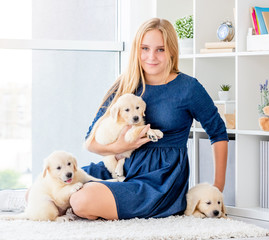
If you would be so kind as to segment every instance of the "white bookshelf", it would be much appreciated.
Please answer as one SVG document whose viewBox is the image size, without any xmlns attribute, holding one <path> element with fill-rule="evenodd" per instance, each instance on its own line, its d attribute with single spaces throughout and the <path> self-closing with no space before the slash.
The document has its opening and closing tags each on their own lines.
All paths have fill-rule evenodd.
<svg viewBox="0 0 269 240">
<path fill-rule="evenodd" d="M 269 132 L 265 132 L 260 130 L 258 122 L 259 117 L 257 108 L 260 100 L 259 84 L 269 80 L 269 51 L 257 51 L 247 52 L 247 36 L 248 28 L 252 27 L 250 16 L 249 7 L 254 6 L 269 7 L 269 0 L 195 0 L 191 1 L 187 0 L 156 0 L 156 16 L 167 19 L 174 23 L 176 19 L 188 15 L 193 14 L 194 18 L 194 49 L 193 54 L 180 56 L 179 65 L 180 70 L 197 78 L 205 87 L 213 100 L 218 100 L 217 93 L 221 84 L 231 84 L 232 100 L 235 100 L 236 114 L 236 129 L 228 129 L 228 136 L 236 140 L 235 153 L 235 164 L 236 168 L 235 173 L 235 207 L 228 207 L 228 214 L 237 218 L 261 222 L 261 225 L 269 227 L 269 209 L 264 209 L 259 207 L 260 188 L 259 153 L 259 144 L 260 140 L 264 140 L 269 141 Z M 236 30 L 234 39 L 236 46 L 236 51 L 231 53 L 220 53 L 200 54 L 200 49 L 204 47 L 205 42 L 217 42 L 216 31 L 219 25 L 226 20 L 231 20 Z M 198 144 L 200 138 L 207 138 L 205 132 L 196 121 L 191 129 L 191 136 L 193 139 L 194 148 L 193 156 L 197 165 L 198 166 Z M 198 178 L 198 168 L 196 166 L 196 181 Z"/>
</svg>

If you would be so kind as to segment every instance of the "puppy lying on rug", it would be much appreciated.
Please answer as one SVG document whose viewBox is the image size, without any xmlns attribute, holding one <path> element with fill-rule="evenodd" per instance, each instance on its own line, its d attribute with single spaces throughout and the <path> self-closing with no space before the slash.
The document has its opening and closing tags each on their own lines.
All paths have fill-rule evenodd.
<svg viewBox="0 0 269 240">
<path fill-rule="evenodd" d="M 146 105 L 142 98 L 137 96 L 133 94 L 125 94 L 118 98 L 115 104 L 111 108 L 110 115 L 102 120 L 101 121 L 98 126 L 95 133 L 95 139 L 99 144 L 106 145 L 115 142 L 119 136 L 123 128 L 128 125 L 132 125 L 132 128 L 128 130 L 125 136 L 125 140 L 130 143 L 135 141 L 142 130 L 144 129 L 145 125 L 143 117 L 145 116 Z M 112 175 L 112 177 L 121 181 L 125 179 L 123 171 L 123 166 L 125 162 L 125 158 L 130 157 L 132 151 L 128 151 L 121 154 L 122 159 L 117 161 L 114 155 L 105 156 L 103 160 L 106 167 Z M 159 139 L 163 137 L 163 133 L 159 130 L 148 129 L 147 133 L 147 137 L 151 139 L 151 141 L 155 142 Z M 87 138 L 86 143 L 87 144 Z"/>
<path fill-rule="evenodd" d="M 187 196 L 187 207 L 185 211 L 185 215 L 189 216 L 192 215 L 195 217 L 202 218 L 219 218 L 221 217 L 226 218 L 226 210 L 223 201 L 223 195 L 219 190 L 218 188 L 207 183 L 202 183 L 195 186 L 188 191 Z"/>
<path fill-rule="evenodd" d="M 89 181 L 100 181 L 100 180 L 89 175 L 81 169 L 77 167 L 77 161 L 71 154 L 63 151 L 55 151 L 44 160 L 44 167 L 43 174 L 40 174 L 38 178 L 31 187 L 28 198 L 28 202 L 24 213 L 16 215 L 0 215 L 0 219 L 12 220 L 17 219 L 26 219 L 38 221 L 67 221 L 72 220 L 69 215 L 64 215 L 70 206 L 69 201 L 71 194 L 82 188 L 83 184 Z"/>
</svg>

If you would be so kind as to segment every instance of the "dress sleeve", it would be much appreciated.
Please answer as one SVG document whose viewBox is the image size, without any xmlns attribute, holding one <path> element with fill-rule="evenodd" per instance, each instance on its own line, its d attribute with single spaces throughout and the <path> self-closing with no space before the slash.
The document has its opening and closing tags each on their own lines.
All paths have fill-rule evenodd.
<svg viewBox="0 0 269 240">
<path fill-rule="evenodd" d="M 112 96 L 111 94 L 109 98 L 108 96 L 108 98 L 100 108 L 91 124 L 89 127 L 88 131 L 85 138 L 86 139 L 88 138 L 92 129 L 94 125 L 100 117 L 102 117 L 106 111 L 108 107 L 113 99 L 115 95 L 116 94 L 112 94 Z"/>
<path fill-rule="evenodd" d="M 229 141 L 227 133 L 225 124 L 223 120 L 220 116 L 216 107 L 213 101 L 203 86 L 195 79 L 194 84 L 191 88 L 191 92 L 190 109 L 192 115 L 196 120 L 200 122 L 202 126 L 208 135 L 210 140 L 212 144 L 219 141 Z"/>
</svg>

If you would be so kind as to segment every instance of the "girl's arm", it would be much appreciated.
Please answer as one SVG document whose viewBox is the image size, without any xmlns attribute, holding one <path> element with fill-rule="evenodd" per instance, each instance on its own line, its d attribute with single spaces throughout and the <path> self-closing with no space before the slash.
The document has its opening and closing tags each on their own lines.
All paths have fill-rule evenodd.
<svg viewBox="0 0 269 240">
<path fill-rule="evenodd" d="M 212 145 L 213 155 L 215 162 L 215 175 L 214 186 L 219 187 L 217 188 L 221 191 L 223 191 L 225 183 L 225 178 L 227 161 L 228 147 L 228 142 L 226 141 L 220 141 L 213 144 Z"/>
<path fill-rule="evenodd" d="M 145 136 L 150 127 L 149 123 L 141 132 L 138 137 L 136 141 L 131 143 L 125 141 L 125 135 L 127 131 L 132 127 L 130 126 L 126 126 L 122 131 L 118 139 L 113 143 L 107 145 L 103 145 L 96 142 L 94 138 L 91 142 L 87 142 L 87 140 L 86 139 L 85 145 L 86 149 L 92 152 L 102 155 L 116 155 L 130 150 L 134 150 L 138 148 L 144 144 L 150 141 L 150 139 L 146 137 Z"/>
</svg>

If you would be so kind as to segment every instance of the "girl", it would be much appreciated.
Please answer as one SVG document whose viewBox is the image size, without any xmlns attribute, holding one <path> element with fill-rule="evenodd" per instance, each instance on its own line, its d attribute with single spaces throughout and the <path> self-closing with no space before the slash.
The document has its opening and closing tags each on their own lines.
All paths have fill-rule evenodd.
<svg viewBox="0 0 269 240">
<path fill-rule="evenodd" d="M 200 121 L 211 141 L 215 163 L 215 179 L 214 184 L 222 191 L 224 187 L 227 157 L 227 144 L 228 138 L 225 125 L 207 92 L 197 80 L 179 71 L 178 66 L 178 43 L 176 33 L 171 23 L 163 19 L 154 18 L 147 21 L 140 27 L 133 42 L 128 66 L 126 72 L 120 76 L 108 92 L 88 132 L 86 139 L 86 146 L 88 150 L 102 155 L 116 155 L 129 150 L 135 150 L 129 158 L 125 160 L 124 170 L 126 178 L 124 182 L 89 182 L 80 190 L 71 196 L 70 202 L 75 214 L 83 218 L 94 219 L 101 217 L 107 219 L 119 219 L 159 217 L 165 217 L 175 214 L 183 214 L 186 207 L 186 200 L 185 196 L 188 189 L 189 166 L 186 145 L 193 119 Z M 112 144 L 104 146 L 97 143 L 94 138 L 95 130 L 101 119 L 109 114 L 110 106 L 124 93 L 133 93 L 142 97 L 147 104 L 145 120 L 148 124 L 134 143 L 126 143 L 123 138 L 129 127 L 123 130 L 118 140 Z M 104 166 L 103 162 L 92 164 L 83 168 L 88 173 L 98 178 L 107 179 L 112 177 Z M 157 142 L 152 142 L 144 136 L 150 125 L 154 129 L 159 129 L 164 133 L 164 137 Z"/>
</svg>

